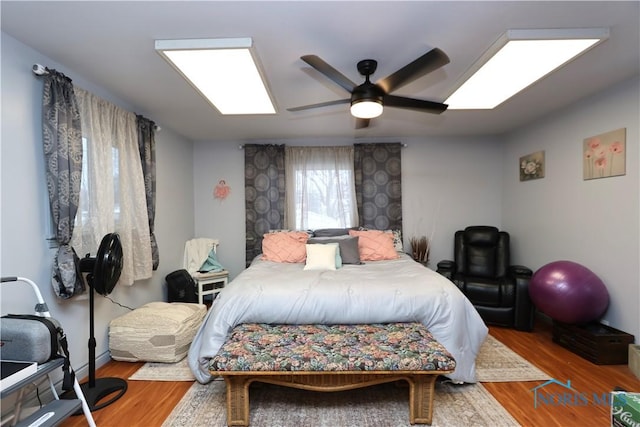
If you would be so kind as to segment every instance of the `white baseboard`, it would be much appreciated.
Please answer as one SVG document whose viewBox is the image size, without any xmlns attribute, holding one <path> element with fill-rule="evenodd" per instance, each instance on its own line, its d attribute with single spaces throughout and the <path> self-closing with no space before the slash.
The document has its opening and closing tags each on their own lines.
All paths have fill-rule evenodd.
<svg viewBox="0 0 640 427">
<path fill-rule="evenodd" d="M 76 374 L 76 378 L 77 378 L 79 382 L 83 382 L 83 380 L 88 378 L 89 374 L 89 368 L 88 363 L 80 367 L 72 366 Z M 103 366 L 111 360 L 110 356 L 109 351 L 107 351 L 96 357 L 96 370 Z M 55 384 L 58 385 L 58 382 Z"/>
</svg>

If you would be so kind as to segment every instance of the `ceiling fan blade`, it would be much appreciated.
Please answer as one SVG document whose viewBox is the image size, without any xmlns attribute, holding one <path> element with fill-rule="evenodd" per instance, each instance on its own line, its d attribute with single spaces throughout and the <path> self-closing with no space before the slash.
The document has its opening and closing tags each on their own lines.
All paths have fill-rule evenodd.
<svg viewBox="0 0 640 427">
<path fill-rule="evenodd" d="M 316 108 L 334 105 L 350 103 L 350 99 L 342 99 L 340 100 L 328 101 L 326 102 L 308 105 L 302 106 L 297 107 L 287 108 L 287 111 L 299 111 Z"/>
<path fill-rule="evenodd" d="M 398 70 L 392 74 L 381 80 L 376 83 L 387 93 L 389 93 L 413 81 L 418 78 L 439 68 L 449 63 L 450 61 L 447 55 L 441 49 L 434 48 L 422 56 Z"/>
<path fill-rule="evenodd" d="M 301 57 L 301 59 L 339 85 L 350 93 L 352 92 L 357 85 L 337 70 L 316 55 L 306 55 Z"/>
<path fill-rule="evenodd" d="M 408 109 L 437 114 L 444 112 L 448 108 L 447 104 L 424 100 L 388 95 L 384 95 L 384 106 Z"/>
<path fill-rule="evenodd" d="M 360 129 L 368 127 L 370 123 L 370 119 L 356 118 L 356 124 L 355 128 L 358 129 Z"/>
</svg>

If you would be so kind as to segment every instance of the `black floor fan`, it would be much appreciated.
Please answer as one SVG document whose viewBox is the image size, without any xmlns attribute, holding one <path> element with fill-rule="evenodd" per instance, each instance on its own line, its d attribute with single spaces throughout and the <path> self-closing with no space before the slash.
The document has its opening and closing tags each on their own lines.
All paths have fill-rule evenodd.
<svg viewBox="0 0 640 427">
<path fill-rule="evenodd" d="M 127 382 L 120 378 L 95 378 L 95 356 L 96 342 L 94 330 L 94 291 L 105 296 L 111 293 L 121 275 L 123 260 L 123 251 L 118 233 L 111 233 L 104 236 L 102 240 L 95 258 L 87 256 L 80 260 L 80 272 L 87 273 L 86 278 L 87 283 L 91 289 L 89 294 L 90 308 L 90 336 L 88 344 L 89 350 L 89 378 L 87 382 L 80 385 L 89 408 L 93 411 L 101 409 L 119 399 L 127 391 Z M 102 402 L 103 398 L 112 395 L 109 399 Z"/>
</svg>

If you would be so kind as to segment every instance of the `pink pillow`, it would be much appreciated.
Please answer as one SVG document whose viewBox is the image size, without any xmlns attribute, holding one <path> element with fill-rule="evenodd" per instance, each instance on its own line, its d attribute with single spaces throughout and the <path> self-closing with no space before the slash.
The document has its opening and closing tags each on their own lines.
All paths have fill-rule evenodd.
<svg viewBox="0 0 640 427">
<path fill-rule="evenodd" d="M 263 260 L 278 262 L 295 263 L 300 263 L 305 261 L 306 257 L 306 244 L 308 237 L 307 232 L 280 232 L 265 234 L 262 243 Z"/>
<path fill-rule="evenodd" d="M 371 261 L 397 259 L 399 258 L 398 254 L 394 246 L 394 237 L 392 233 L 388 233 L 384 231 L 376 230 L 358 231 L 360 230 L 349 230 L 349 234 L 352 236 L 359 236 L 358 245 L 361 261 Z"/>
</svg>

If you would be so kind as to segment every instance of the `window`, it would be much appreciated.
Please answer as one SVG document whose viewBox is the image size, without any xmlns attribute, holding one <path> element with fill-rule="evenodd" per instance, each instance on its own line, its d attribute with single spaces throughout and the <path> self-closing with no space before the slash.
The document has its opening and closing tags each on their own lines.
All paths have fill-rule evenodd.
<svg viewBox="0 0 640 427">
<path fill-rule="evenodd" d="M 143 176 L 137 141 L 136 116 L 82 89 L 75 88 L 82 122 L 83 142 L 83 168 L 78 211 L 75 220 L 71 243 L 80 257 L 96 253 L 104 235 L 113 232 L 119 233 L 123 248 L 123 268 L 119 284 L 132 285 L 134 281 L 151 277 L 152 268 L 149 225 Z"/>
<path fill-rule="evenodd" d="M 356 203 L 353 164 L 354 147 L 286 147 L 285 156 L 287 199 L 287 207 L 286 211 L 288 228 L 297 229 L 338 228 L 357 226 L 358 221 Z"/>
</svg>

